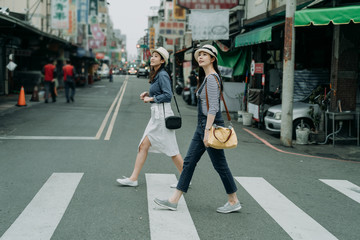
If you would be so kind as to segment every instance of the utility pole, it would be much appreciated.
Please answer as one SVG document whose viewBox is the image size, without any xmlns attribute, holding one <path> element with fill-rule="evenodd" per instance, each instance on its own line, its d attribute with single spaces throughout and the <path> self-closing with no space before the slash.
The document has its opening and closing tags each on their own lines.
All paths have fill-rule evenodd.
<svg viewBox="0 0 360 240">
<path fill-rule="evenodd" d="M 294 17 L 296 9 L 296 0 L 287 0 L 286 3 L 285 35 L 284 38 L 284 59 L 283 63 L 282 98 L 281 128 L 281 133 L 280 138 L 282 145 L 290 147 L 292 146 L 292 136 L 293 128 L 292 124 L 293 118 L 293 101 L 294 79 L 294 73 L 295 51 L 295 38 L 294 21 Z"/>
</svg>

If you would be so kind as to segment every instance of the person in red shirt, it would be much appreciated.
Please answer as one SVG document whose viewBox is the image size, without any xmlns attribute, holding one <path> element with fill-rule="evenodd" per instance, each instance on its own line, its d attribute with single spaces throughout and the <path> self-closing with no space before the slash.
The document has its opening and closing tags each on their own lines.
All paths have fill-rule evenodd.
<svg viewBox="0 0 360 240">
<path fill-rule="evenodd" d="M 52 102 L 56 102 L 55 85 L 56 72 L 56 68 L 55 63 L 57 62 L 51 59 L 48 64 L 46 64 L 43 68 L 44 79 L 45 93 L 45 103 L 48 103 L 49 93 L 50 92 L 51 93 L 52 101 Z"/>
<path fill-rule="evenodd" d="M 65 92 L 67 103 L 71 102 L 70 101 L 74 102 L 75 90 L 75 80 L 76 72 L 74 67 L 69 60 L 66 60 L 67 64 L 64 66 L 63 67 L 63 76 L 65 87 Z M 71 93 L 69 97 L 69 91 L 71 88 Z"/>
<path fill-rule="evenodd" d="M 113 69 L 111 66 L 109 69 L 109 82 L 113 82 Z"/>
</svg>

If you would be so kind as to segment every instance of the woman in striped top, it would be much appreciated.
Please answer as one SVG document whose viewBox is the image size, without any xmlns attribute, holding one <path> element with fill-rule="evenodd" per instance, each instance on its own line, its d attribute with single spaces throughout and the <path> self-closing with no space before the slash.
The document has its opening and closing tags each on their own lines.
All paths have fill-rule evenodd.
<svg viewBox="0 0 360 240">
<path fill-rule="evenodd" d="M 228 201 L 224 206 L 217 208 L 217 212 L 222 213 L 230 213 L 240 210 L 241 206 L 236 194 L 237 188 L 233 177 L 227 163 L 223 149 L 216 149 L 209 147 L 208 140 L 210 127 L 214 124 L 224 126 L 224 122 L 221 114 L 220 105 L 220 94 L 222 90 L 222 82 L 219 76 L 219 72 L 217 64 L 217 52 L 216 48 L 210 45 L 205 45 L 195 52 L 195 58 L 200 66 L 199 77 L 200 81 L 197 92 L 198 100 L 198 124 L 188 150 L 186 158 L 184 160 L 183 170 L 174 193 L 169 199 L 165 200 L 155 199 L 155 203 L 169 210 L 176 210 L 178 202 L 183 193 L 187 191 L 196 166 L 204 152 L 207 151 L 210 158 L 215 169 L 218 173 L 223 183 L 225 190 L 228 195 Z M 206 96 L 206 91 L 208 96 L 208 102 Z"/>
</svg>

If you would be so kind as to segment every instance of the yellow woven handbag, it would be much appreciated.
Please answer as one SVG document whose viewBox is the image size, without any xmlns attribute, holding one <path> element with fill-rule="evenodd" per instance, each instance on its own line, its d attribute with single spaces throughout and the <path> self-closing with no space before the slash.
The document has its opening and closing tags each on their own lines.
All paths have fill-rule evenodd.
<svg viewBox="0 0 360 240">
<path fill-rule="evenodd" d="M 230 123 L 230 125 L 228 128 L 220 126 L 217 126 L 215 123 L 210 129 L 208 139 L 209 146 L 216 149 L 229 149 L 234 148 L 237 146 L 238 142 L 236 134 L 234 129 L 231 125 L 231 118 L 224 99 L 219 82 L 216 75 L 214 75 L 220 89 L 220 95 L 225 107 L 227 115 L 227 117 Z M 206 85 L 205 85 L 207 108 L 209 110 L 208 98 L 207 89 Z"/>
<path fill-rule="evenodd" d="M 208 140 L 209 146 L 216 149 L 229 149 L 234 148 L 237 146 L 238 142 L 236 134 L 232 126 L 227 127 L 229 128 L 218 126 L 214 124 L 211 128 L 209 133 Z"/>
</svg>

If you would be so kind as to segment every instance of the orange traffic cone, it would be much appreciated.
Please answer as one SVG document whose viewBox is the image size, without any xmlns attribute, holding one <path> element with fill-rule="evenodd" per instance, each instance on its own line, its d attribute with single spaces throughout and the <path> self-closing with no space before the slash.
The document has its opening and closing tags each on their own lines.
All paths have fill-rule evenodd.
<svg viewBox="0 0 360 240">
<path fill-rule="evenodd" d="M 32 96 L 30 100 L 30 101 L 39 102 L 39 100 L 38 87 L 36 86 L 35 85 Z"/>
<path fill-rule="evenodd" d="M 18 102 L 16 106 L 27 106 L 26 104 L 25 95 L 24 88 L 22 85 L 20 92 Z"/>
</svg>

